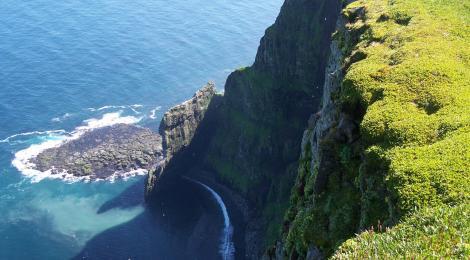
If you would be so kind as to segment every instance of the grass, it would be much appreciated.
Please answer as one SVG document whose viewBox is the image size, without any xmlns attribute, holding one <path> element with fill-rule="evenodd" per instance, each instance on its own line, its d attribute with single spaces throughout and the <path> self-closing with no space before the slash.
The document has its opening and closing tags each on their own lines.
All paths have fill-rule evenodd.
<svg viewBox="0 0 470 260">
<path fill-rule="evenodd" d="M 463 204 L 453 207 L 445 206 L 423 209 L 412 216 L 402 223 L 383 233 L 373 229 L 364 232 L 353 239 L 346 241 L 334 255 L 332 259 L 467 259 L 470 255 L 470 246 L 469 242 L 470 232 L 470 204 Z"/>
<path fill-rule="evenodd" d="M 454 204 L 459 199 L 468 199 L 470 195 L 470 185 L 468 181 L 470 165 L 469 145 L 470 137 L 470 12 L 470 1 L 456 1 L 425 0 L 407 1 L 363 0 L 355 2 L 350 8 L 360 6 L 365 7 L 365 16 L 354 23 L 355 27 L 366 26 L 367 30 L 363 33 L 353 53 L 361 52 L 364 59 L 352 64 L 344 79 L 342 100 L 346 104 L 364 107 L 366 111 L 360 127 L 363 141 L 370 147 L 377 146 L 382 149 L 384 159 L 390 162 L 389 171 L 385 173 L 387 187 L 393 194 L 391 199 L 397 204 L 393 206 L 399 215 L 405 214 L 416 207 L 446 203 Z"/>
<path fill-rule="evenodd" d="M 401 219 L 408 219 L 403 223 L 381 235 L 371 232 L 367 232 L 356 238 L 345 243 L 335 257 L 393 258 L 397 257 L 416 258 L 458 256 L 464 252 L 468 257 L 468 223 L 462 223 L 462 219 L 468 218 L 470 189 L 470 1 L 417 0 L 413 1 L 397 0 L 362 0 L 354 3 L 344 10 L 346 17 L 359 7 L 364 9 L 364 15 L 349 25 L 350 32 L 359 34 L 357 45 L 352 45 L 350 59 L 359 53 L 362 59 L 353 62 L 348 69 L 343 84 L 341 98 L 343 109 L 360 107 L 365 112 L 360 127 L 366 161 L 361 165 L 362 181 L 383 180 L 383 185 L 370 185 L 362 191 L 362 218 L 368 220 L 361 222 L 362 226 L 381 221 L 391 225 Z M 428 227 L 418 221 L 435 221 L 439 232 L 430 234 L 419 228 Z M 381 217 L 376 208 L 379 203 L 388 204 L 388 211 Z M 380 193 L 380 188 L 385 196 L 381 202 L 370 195 Z M 452 239 L 457 232 L 460 240 Z M 452 210 L 449 214 L 444 213 L 446 209 Z M 447 229 L 447 224 L 456 229 Z M 460 247 L 465 240 L 464 250 Z M 447 207 L 463 204 L 454 208 Z"/>
</svg>

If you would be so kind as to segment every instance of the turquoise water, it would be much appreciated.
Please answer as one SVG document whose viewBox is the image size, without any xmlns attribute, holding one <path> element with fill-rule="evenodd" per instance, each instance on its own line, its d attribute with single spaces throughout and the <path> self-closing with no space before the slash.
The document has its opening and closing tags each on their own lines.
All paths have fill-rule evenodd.
<svg viewBox="0 0 470 260">
<path fill-rule="evenodd" d="M 127 1 L 105 0 L 61 1 L 39 0 L 22 1 L 2 0 L 0 6 L 0 210 L 0 259 L 68 259 L 86 251 L 88 258 L 115 250 L 124 260 L 135 255 L 120 244 L 133 240 L 144 249 L 160 242 L 144 231 L 159 229 L 159 222 L 145 217 L 146 208 L 142 204 L 143 176 L 136 176 L 126 180 L 104 181 L 89 183 L 69 180 L 49 179 L 48 175 L 25 171 L 25 159 L 49 144 L 68 138 L 70 133 L 121 122 L 137 124 L 156 129 L 162 114 L 166 109 L 188 98 L 207 81 L 214 80 L 220 91 L 228 74 L 233 69 L 251 64 L 254 59 L 259 40 L 267 26 L 273 23 L 283 0 L 258 1 L 238 0 L 204 1 L 200 0 L 148 1 L 139 0 Z M 99 241 L 110 231 L 118 230 L 123 238 L 87 252 L 93 241 Z M 105 255 L 103 258 L 116 259 L 116 255 Z M 140 259 L 149 255 L 141 254 Z M 139 236 L 138 240 L 130 236 Z"/>
</svg>

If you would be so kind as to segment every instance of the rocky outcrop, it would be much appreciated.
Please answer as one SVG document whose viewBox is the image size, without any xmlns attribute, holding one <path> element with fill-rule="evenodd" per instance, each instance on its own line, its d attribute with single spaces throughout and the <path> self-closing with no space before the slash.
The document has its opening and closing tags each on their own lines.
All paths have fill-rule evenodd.
<svg viewBox="0 0 470 260">
<path fill-rule="evenodd" d="M 85 133 L 77 139 L 69 141 L 58 147 L 46 150 L 39 154 L 33 161 L 39 171 L 46 171 L 52 169 L 52 174 L 60 174 L 64 172 L 79 177 L 87 176 L 91 179 L 104 179 L 114 174 L 124 173 L 140 169 L 151 170 L 157 163 L 163 159 L 162 142 L 161 137 L 149 129 L 139 127 L 131 125 L 120 124 L 118 125 L 101 128 Z"/>
<path fill-rule="evenodd" d="M 163 139 L 163 145 L 165 152 L 166 159 L 170 160 L 174 154 L 175 154 L 183 148 L 189 145 L 193 137 L 200 122 L 202 121 L 212 99 L 216 92 L 214 83 L 208 83 L 194 94 L 193 98 L 182 103 L 170 109 L 165 113 L 161 122 L 159 131 Z"/>
<path fill-rule="evenodd" d="M 216 92 L 215 85 L 212 83 L 208 83 L 194 94 L 192 98 L 168 110 L 164 115 L 160 125 L 159 131 L 163 140 L 164 159 L 159 163 L 154 171 L 149 172 L 147 179 L 146 189 L 146 198 L 148 198 L 154 189 L 158 180 L 163 173 L 166 167 L 171 161 L 173 157 L 185 149 L 191 142 L 200 124 L 203 120 Z"/>
</svg>

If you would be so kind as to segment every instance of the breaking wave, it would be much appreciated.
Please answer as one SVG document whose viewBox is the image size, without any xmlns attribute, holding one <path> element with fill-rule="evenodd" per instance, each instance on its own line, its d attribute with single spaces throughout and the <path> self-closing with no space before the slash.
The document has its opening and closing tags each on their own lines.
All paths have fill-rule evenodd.
<svg viewBox="0 0 470 260">
<path fill-rule="evenodd" d="M 161 108 L 161 106 L 159 106 L 155 108 L 150 111 L 150 113 L 149 118 L 154 119 L 156 119 L 156 112 L 160 110 Z"/>
<path fill-rule="evenodd" d="M 52 130 L 48 131 L 35 131 L 23 133 L 15 134 L 8 137 L 2 140 L 0 140 L 0 143 L 9 143 L 19 137 L 30 136 L 34 135 L 35 136 L 40 136 L 58 134 L 63 134 L 68 133 L 64 130 Z"/>
</svg>

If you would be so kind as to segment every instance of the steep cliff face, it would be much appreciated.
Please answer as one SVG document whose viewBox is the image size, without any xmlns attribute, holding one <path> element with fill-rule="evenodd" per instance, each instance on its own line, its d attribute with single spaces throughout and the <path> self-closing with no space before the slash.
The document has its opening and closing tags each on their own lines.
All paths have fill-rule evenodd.
<svg viewBox="0 0 470 260">
<path fill-rule="evenodd" d="M 167 160 L 168 160 L 181 149 L 188 146 L 193 138 L 197 128 L 202 121 L 212 99 L 216 92 L 215 86 L 213 83 L 209 83 L 196 92 L 192 98 L 170 109 L 164 114 L 159 131 L 163 139 L 163 146 Z"/>
<path fill-rule="evenodd" d="M 348 49 L 342 48 L 345 42 L 355 42 L 354 36 L 346 28 L 348 20 L 342 15 L 337 22 L 335 37 L 330 46 L 331 52 L 326 69 L 321 109 L 310 117 L 308 128 L 304 131 L 297 179 L 292 192 L 289 209 L 286 214 L 285 218 L 282 243 L 271 249 L 271 256 L 274 250 L 278 250 L 276 258 L 281 259 L 287 256 L 296 259 L 309 259 L 322 258 L 329 254 L 337 242 L 347 238 L 356 231 L 360 212 L 360 195 L 355 183 L 357 165 L 349 164 L 349 157 L 350 149 L 357 149 L 357 142 L 359 138 L 359 130 L 360 118 L 355 117 L 357 111 L 343 110 L 339 97 L 346 68 L 344 63 L 348 54 Z M 360 13 L 361 8 L 354 11 Z"/>
<path fill-rule="evenodd" d="M 168 164 L 171 162 L 173 157 L 188 147 L 191 143 L 195 134 L 204 118 L 216 92 L 215 85 L 212 83 L 208 83 L 194 94 L 192 98 L 170 109 L 165 113 L 161 122 L 159 132 L 162 137 L 163 155 L 164 159 L 159 162 L 155 169 L 149 172 L 147 179 L 147 183 L 145 188 L 147 199 L 153 191 L 157 182 L 163 173 Z"/>
<path fill-rule="evenodd" d="M 318 0 L 290 0 L 285 2 L 274 25 L 267 29 L 265 35 L 262 39 L 254 64 L 250 67 L 240 69 L 234 72 L 228 77 L 224 95 L 216 111 L 211 112 L 211 117 L 217 118 L 211 128 L 212 135 L 204 135 L 204 144 L 208 149 L 202 154 L 197 148 L 201 166 L 213 172 L 216 180 L 242 195 L 256 212 L 247 228 L 258 234 L 255 238 L 247 239 L 247 250 L 252 258 L 258 258 L 265 246 L 278 238 L 284 212 L 288 205 L 289 194 L 295 179 L 302 134 L 312 111 L 318 110 L 322 96 L 322 89 L 329 52 L 331 39 L 341 7 L 340 1 Z M 186 138 L 181 122 L 170 118 L 163 120 L 161 129 L 167 129 L 171 142 L 166 141 L 165 133 L 161 130 L 165 146 L 170 153 L 173 149 L 169 144 L 173 142 L 176 150 Z M 148 191 L 152 190 L 156 177 L 161 174 L 165 167 L 161 167 L 149 177 Z M 173 123 L 176 127 L 176 131 L 171 130 Z"/>
<path fill-rule="evenodd" d="M 269 232 L 268 240 L 273 240 L 278 231 L 287 202 L 295 173 L 302 134 L 311 112 L 318 109 L 322 93 L 321 87 L 324 80 L 324 72 L 329 51 L 329 46 L 340 7 L 339 1 L 319 0 L 291 0 L 285 2 L 274 25 L 267 29 L 261 43 L 253 66 L 241 69 L 232 73 L 227 80 L 220 122 L 210 143 L 209 150 L 205 158 L 206 165 L 214 170 L 219 180 L 242 194 L 250 201 L 265 223 L 261 228 L 262 232 Z"/>
<path fill-rule="evenodd" d="M 248 202 L 256 215 L 247 228 L 256 232 L 260 236 L 247 240 L 247 249 L 253 258 L 258 258 L 268 241 L 274 241 L 278 236 L 283 214 L 288 205 L 289 194 L 295 178 L 302 134 L 312 111 L 317 111 L 320 105 L 323 83 L 331 38 L 341 6 L 339 1 L 319 0 L 290 0 L 285 2 L 274 25 L 267 29 L 261 43 L 253 66 L 237 70 L 228 77 L 223 98 L 217 108 L 212 111 L 210 117 L 216 119 L 210 128 L 211 134 L 202 134 L 203 138 L 197 138 L 196 143 L 204 143 L 204 154 L 197 148 L 189 154 L 198 153 L 199 162 L 192 161 L 194 167 L 198 164 L 214 173 L 214 179 L 242 195 Z M 176 112 L 176 119 L 171 111 L 169 115 L 164 118 L 161 129 L 165 148 L 170 153 L 167 158 L 189 140 L 180 114 L 188 114 Z M 155 184 L 156 177 L 162 173 L 164 167 L 160 167 L 154 174 L 150 174 L 147 190 L 151 191 Z M 177 107 L 176 111 L 187 109 Z"/>
</svg>

